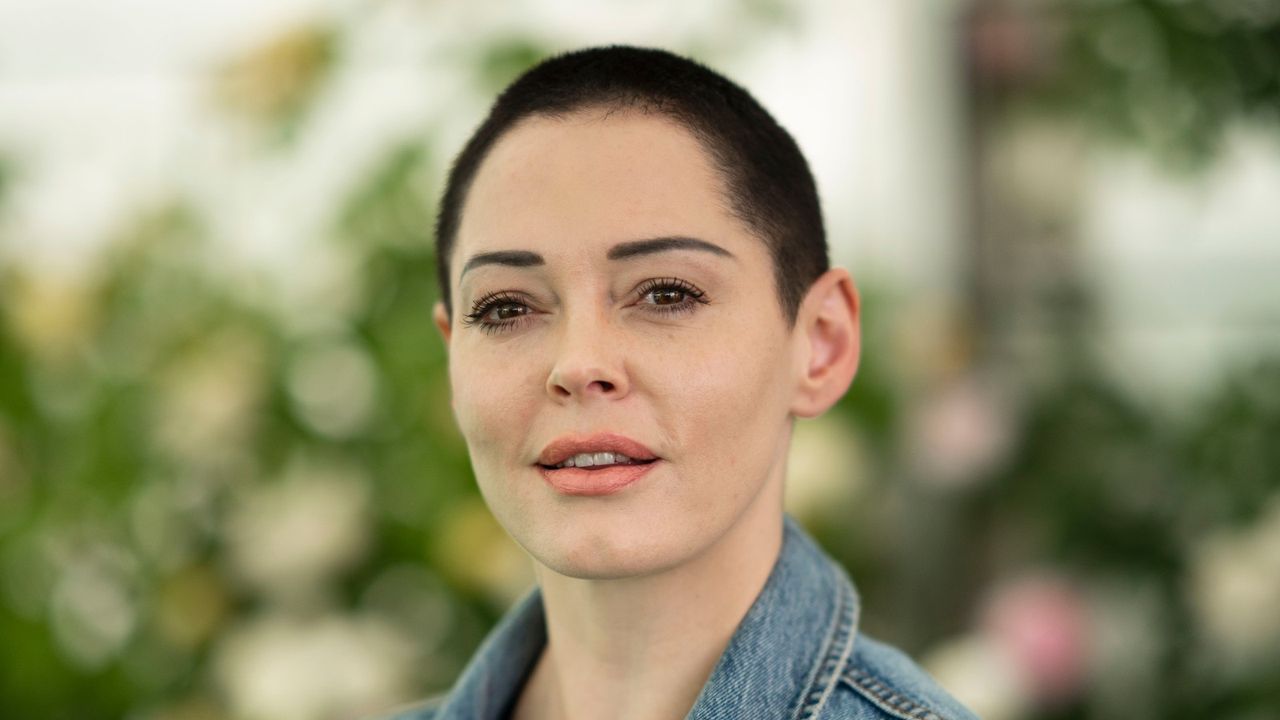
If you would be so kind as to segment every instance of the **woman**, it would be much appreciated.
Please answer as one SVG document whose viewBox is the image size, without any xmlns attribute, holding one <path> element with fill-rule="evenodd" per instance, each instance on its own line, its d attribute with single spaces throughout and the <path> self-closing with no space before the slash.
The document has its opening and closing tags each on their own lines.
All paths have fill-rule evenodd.
<svg viewBox="0 0 1280 720">
<path fill-rule="evenodd" d="M 545 61 L 508 86 L 453 165 L 436 227 L 442 296 L 433 317 L 448 347 L 453 411 L 469 450 L 479 489 L 496 518 L 533 559 L 537 584 L 495 627 L 449 694 L 401 712 L 396 718 L 546 719 L 972 717 L 905 657 L 857 633 L 857 598 L 847 577 L 782 509 L 786 462 L 794 419 L 823 414 L 845 393 L 856 371 L 859 354 L 859 299 L 847 270 L 829 267 L 818 198 L 808 167 L 794 142 L 745 91 L 701 65 L 666 52 L 615 46 L 574 52 Z"/>
</svg>

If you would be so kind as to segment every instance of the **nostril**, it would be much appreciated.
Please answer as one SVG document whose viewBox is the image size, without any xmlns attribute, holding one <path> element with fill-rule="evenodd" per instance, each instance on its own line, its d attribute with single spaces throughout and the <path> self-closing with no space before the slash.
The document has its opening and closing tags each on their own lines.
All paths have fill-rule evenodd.
<svg viewBox="0 0 1280 720">
<path fill-rule="evenodd" d="M 607 375 L 602 372 L 594 372 L 576 377 L 569 376 L 556 371 L 548 380 L 547 391 L 560 399 L 567 399 L 577 395 L 588 395 L 601 394 L 614 396 L 625 391 L 626 384 L 600 379 Z M 597 379 L 588 379 L 593 377 Z"/>
</svg>

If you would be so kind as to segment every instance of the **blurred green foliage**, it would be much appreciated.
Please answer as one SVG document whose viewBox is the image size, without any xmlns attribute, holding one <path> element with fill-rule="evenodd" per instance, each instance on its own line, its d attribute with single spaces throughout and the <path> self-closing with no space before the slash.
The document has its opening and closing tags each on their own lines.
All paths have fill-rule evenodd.
<svg viewBox="0 0 1280 720">
<path fill-rule="evenodd" d="M 1011 13 L 1013 33 L 1000 33 L 1001 58 L 1019 58 L 1012 62 L 995 62 L 994 84 L 1014 83 L 1008 98 L 1023 111 L 1077 119 L 1096 134 L 1146 146 L 1170 162 L 1171 167 L 1202 168 L 1218 151 L 1226 128 L 1244 119 L 1274 127 L 1280 124 L 1280 11 L 1276 3 L 1247 0 L 1051 0 L 1023 5 L 995 2 L 977 4 Z"/>
</svg>

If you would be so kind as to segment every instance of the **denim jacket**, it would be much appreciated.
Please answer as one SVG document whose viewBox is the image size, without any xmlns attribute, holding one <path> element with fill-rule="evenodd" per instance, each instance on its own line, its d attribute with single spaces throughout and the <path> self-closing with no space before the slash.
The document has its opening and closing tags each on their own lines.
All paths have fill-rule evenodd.
<svg viewBox="0 0 1280 720">
<path fill-rule="evenodd" d="M 949 695 L 903 653 L 858 632 L 859 598 L 846 572 L 824 552 L 790 514 L 784 515 L 784 536 L 780 554 L 765 585 L 735 631 L 686 718 L 690 720 L 752 720 L 770 718 L 790 720 L 975 720 L 975 716 Z M 449 693 L 402 709 L 384 720 L 506 720 L 547 640 L 540 589 L 535 586 L 512 607 L 489 633 Z"/>
</svg>

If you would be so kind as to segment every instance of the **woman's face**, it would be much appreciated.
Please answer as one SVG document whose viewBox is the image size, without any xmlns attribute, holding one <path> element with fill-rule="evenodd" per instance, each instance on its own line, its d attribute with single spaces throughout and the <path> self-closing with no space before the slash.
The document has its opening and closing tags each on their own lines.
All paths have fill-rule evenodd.
<svg viewBox="0 0 1280 720">
<path fill-rule="evenodd" d="M 448 343 L 453 408 L 482 494 L 499 523 L 538 561 L 560 574 L 583 578 L 625 577 L 665 570 L 699 554 L 735 525 L 756 500 L 768 503 L 780 491 L 789 439 L 789 413 L 795 386 L 797 346 L 782 317 L 767 249 L 726 210 L 720 182 L 701 147 L 687 131 L 663 118 L 630 113 L 526 119 L 498 141 L 476 175 L 465 204 L 451 264 L 453 323 L 437 305 L 436 321 Z M 611 432 L 640 442 L 659 458 L 641 479 L 610 495 L 565 495 L 544 479 L 537 462 L 545 447 L 557 438 Z M 723 250 L 670 249 L 610 259 L 609 251 L 622 243 L 673 237 L 699 239 Z M 467 263 L 479 254 L 523 252 L 487 263 Z"/>
</svg>

